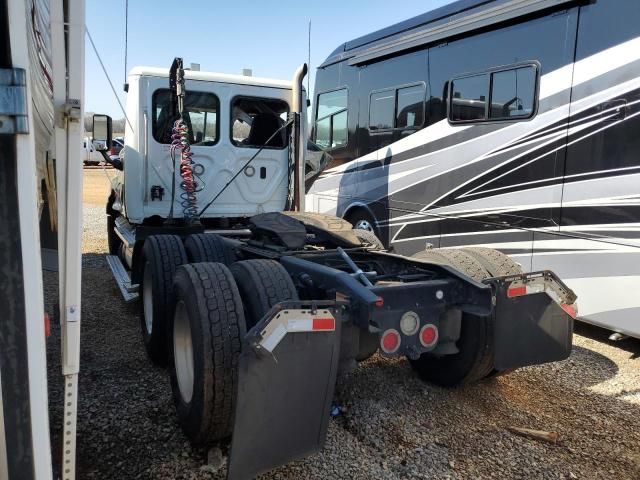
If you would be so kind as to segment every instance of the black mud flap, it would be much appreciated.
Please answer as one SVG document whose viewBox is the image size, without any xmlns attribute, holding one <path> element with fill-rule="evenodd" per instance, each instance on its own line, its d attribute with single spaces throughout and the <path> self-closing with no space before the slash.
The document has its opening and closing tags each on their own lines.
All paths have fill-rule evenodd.
<svg viewBox="0 0 640 480">
<path fill-rule="evenodd" d="M 341 322 L 334 306 L 308 308 L 298 305 L 293 308 L 271 312 L 248 333 L 239 362 L 238 391 L 227 478 L 231 480 L 247 480 L 278 466 L 314 453 L 322 449 L 326 436 L 337 373 L 340 345 Z"/>
<path fill-rule="evenodd" d="M 575 295 L 550 272 L 537 272 L 516 277 L 504 277 L 491 282 L 496 287 L 495 324 L 494 336 L 495 346 L 494 368 L 499 371 L 567 359 L 572 350 L 573 318 L 566 312 L 574 309 Z M 526 293 L 526 284 L 532 290 L 537 293 Z M 510 292 L 519 292 L 516 296 Z"/>
</svg>

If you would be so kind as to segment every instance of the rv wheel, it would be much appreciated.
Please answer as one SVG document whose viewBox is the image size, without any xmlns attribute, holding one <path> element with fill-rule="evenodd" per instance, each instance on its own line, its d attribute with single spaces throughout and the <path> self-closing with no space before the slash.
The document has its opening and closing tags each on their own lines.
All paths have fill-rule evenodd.
<svg viewBox="0 0 640 480">
<path fill-rule="evenodd" d="M 241 351 L 241 342 L 246 330 L 241 297 L 232 275 L 227 267 L 219 263 L 196 263 L 178 267 L 174 282 L 175 306 L 172 325 L 173 362 L 171 372 L 171 386 L 179 423 L 188 438 L 195 444 L 203 444 L 222 439 L 232 435 L 233 415 L 236 398 L 239 356 Z"/>
<path fill-rule="evenodd" d="M 352 212 L 347 215 L 346 220 L 352 224 L 354 229 L 357 229 L 367 231 L 377 235 L 376 222 L 372 215 L 369 212 L 362 208 L 358 208 Z"/>
<path fill-rule="evenodd" d="M 296 289 L 291 278 L 285 268 L 277 262 L 272 260 L 254 259 L 234 263 L 230 268 L 236 281 L 244 302 L 245 314 L 248 330 L 252 327 L 276 304 L 283 301 L 299 299 Z"/>
<path fill-rule="evenodd" d="M 229 266 L 236 261 L 234 249 L 219 235 L 213 234 L 194 234 L 188 236 L 185 242 L 185 248 L 188 257 L 191 263 L 206 262 L 213 262 L 222 263 Z"/>
<path fill-rule="evenodd" d="M 167 364 L 168 356 L 168 330 L 170 315 L 174 303 L 172 281 L 177 267 L 187 262 L 186 254 L 180 237 L 173 235 L 155 235 L 147 238 L 144 243 L 142 255 L 142 263 L 143 269 L 140 289 L 142 296 L 140 314 L 141 328 L 144 344 L 148 354 L 153 363 L 163 366 Z"/>
<path fill-rule="evenodd" d="M 436 356 L 427 353 L 422 355 L 416 360 L 409 359 L 410 364 L 424 380 L 443 386 L 449 387 L 478 381 L 491 373 L 493 369 L 494 348 L 493 337 L 493 326 L 494 320 L 492 316 L 484 317 L 463 313 L 462 318 L 460 337 L 456 343 L 459 352 L 455 354 Z M 473 257 L 464 251 L 455 249 L 430 249 L 413 255 L 414 258 L 435 263 L 446 264 L 453 267 L 476 281 L 480 281 L 491 276 L 483 266 Z"/>
</svg>

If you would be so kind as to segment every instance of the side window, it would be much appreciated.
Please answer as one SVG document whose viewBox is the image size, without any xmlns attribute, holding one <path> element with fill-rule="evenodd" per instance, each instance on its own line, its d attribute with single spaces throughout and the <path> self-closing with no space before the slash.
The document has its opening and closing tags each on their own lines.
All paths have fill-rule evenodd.
<svg viewBox="0 0 640 480">
<path fill-rule="evenodd" d="M 213 93 L 191 91 L 187 90 L 185 97 L 184 114 L 184 119 L 190 130 L 190 142 L 194 145 L 202 145 L 207 146 L 215 144 L 218 139 L 218 130 L 219 100 Z M 170 91 L 166 89 L 159 89 L 154 92 L 152 99 L 152 133 L 155 140 L 160 143 L 170 144 L 173 125 L 177 118 L 176 112 L 172 110 L 172 106 L 170 102 Z"/>
<path fill-rule="evenodd" d="M 453 79 L 451 83 L 449 106 L 449 119 L 452 123 L 459 122 L 495 121 L 502 120 L 527 119 L 532 117 L 535 112 L 536 104 L 536 89 L 538 68 L 534 65 L 521 66 Z"/>
<path fill-rule="evenodd" d="M 251 97 L 237 97 L 232 100 L 231 111 L 231 140 L 234 145 L 241 147 L 259 148 L 264 146 L 272 148 L 285 148 L 287 144 L 286 129 L 282 129 L 279 133 L 273 136 L 285 123 L 289 107 L 285 100 Z"/>
<path fill-rule="evenodd" d="M 326 150 L 334 149 L 346 145 L 348 140 L 348 132 L 347 89 L 343 89 L 321 94 L 317 96 L 317 105 L 315 135 L 315 143 L 320 147 Z"/>
<path fill-rule="evenodd" d="M 370 94 L 369 126 L 370 130 L 377 130 L 390 129 L 394 128 L 395 106 L 395 90 L 387 90 L 385 91 L 377 92 Z"/>
<path fill-rule="evenodd" d="M 423 125 L 424 120 L 425 96 L 425 85 L 416 85 L 397 89 L 396 128 L 417 128 Z"/>
<path fill-rule="evenodd" d="M 403 87 L 374 92 L 370 94 L 369 117 L 369 129 L 373 131 L 377 130 L 402 129 L 418 128 L 422 126 L 424 121 L 425 96 L 426 88 L 424 84 Z"/>
<path fill-rule="evenodd" d="M 456 79 L 452 81 L 451 91 L 450 116 L 451 121 L 461 121 L 486 120 L 486 107 L 488 98 L 489 84 L 489 75 L 486 74 Z"/>
<path fill-rule="evenodd" d="M 490 118 L 530 117 L 534 110 L 536 83 L 536 71 L 535 67 L 525 67 L 515 69 L 497 72 L 492 75 L 491 101 Z"/>
</svg>

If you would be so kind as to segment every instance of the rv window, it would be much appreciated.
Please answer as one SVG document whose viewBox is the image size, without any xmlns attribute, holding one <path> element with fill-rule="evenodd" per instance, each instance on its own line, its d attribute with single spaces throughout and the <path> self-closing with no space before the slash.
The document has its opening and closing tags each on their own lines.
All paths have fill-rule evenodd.
<svg viewBox="0 0 640 480">
<path fill-rule="evenodd" d="M 369 128 L 372 130 L 392 129 L 394 127 L 395 107 L 395 90 L 388 90 L 380 92 L 372 93 L 370 97 L 369 124 Z"/>
<path fill-rule="evenodd" d="M 424 108 L 425 86 L 423 84 L 397 89 L 397 107 L 396 128 L 416 128 L 422 126 L 424 118 Z"/>
<path fill-rule="evenodd" d="M 536 69 L 533 65 L 524 67 L 492 73 L 491 103 L 490 114 L 491 119 L 519 117 L 530 117 L 534 110 L 536 79 Z"/>
<path fill-rule="evenodd" d="M 318 95 L 317 100 L 316 125 L 315 128 L 315 143 L 320 147 L 326 150 L 337 148 L 346 145 L 348 140 L 348 133 L 347 122 L 348 118 L 347 105 L 347 89 L 336 90 Z"/>
<path fill-rule="evenodd" d="M 257 148 L 264 146 L 274 133 L 285 123 L 287 114 L 289 110 L 288 104 L 284 100 L 250 97 L 235 97 L 232 102 L 231 112 L 232 116 L 231 121 L 232 128 L 230 133 L 232 142 L 235 146 Z M 283 130 L 268 142 L 267 148 L 284 148 L 287 144 L 286 129 Z"/>
<path fill-rule="evenodd" d="M 216 143 L 218 138 L 218 123 L 219 101 L 213 93 L 187 91 L 185 97 L 185 106 L 184 119 L 190 130 L 190 144 L 208 146 Z M 170 94 L 169 89 L 159 89 L 154 92 L 152 100 L 152 132 L 154 139 L 160 143 L 171 144 L 171 134 L 174 122 L 177 118 L 176 113 L 171 111 Z"/>
<path fill-rule="evenodd" d="M 451 121 L 461 121 L 486 120 L 486 108 L 489 89 L 489 74 L 478 75 L 452 80 L 450 110 L 449 116 Z"/>
<path fill-rule="evenodd" d="M 449 121 L 454 122 L 469 122 L 528 119 L 535 113 L 536 99 L 536 87 L 538 70 L 536 64 L 515 66 L 508 69 L 498 69 L 482 74 L 453 79 L 451 83 L 449 107 Z"/>
</svg>

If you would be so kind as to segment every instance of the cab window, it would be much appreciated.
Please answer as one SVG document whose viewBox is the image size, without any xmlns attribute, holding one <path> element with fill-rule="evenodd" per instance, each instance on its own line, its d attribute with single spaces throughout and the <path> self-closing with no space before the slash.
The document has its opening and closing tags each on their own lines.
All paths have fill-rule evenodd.
<svg viewBox="0 0 640 480">
<path fill-rule="evenodd" d="M 287 103 L 283 100 L 252 97 L 237 97 L 232 100 L 231 115 L 231 140 L 234 145 L 242 147 L 258 148 L 262 147 L 283 149 L 287 146 L 287 129 L 278 130 L 285 124 L 289 108 Z"/>
<path fill-rule="evenodd" d="M 218 129 L 219 101 L 217 96 L 211 93 L 192 91 L 188 90 L 185 95 L 185 101 L 183 119 L 189 128 L 190 144 L 195 145 L 207 146 L 216 144 L 219 134 Z M 170 102 L 170 89 L 159 89 L 154 92 L 152 99 L 152 135 L 157 142 L 164 144 L 170 144 L 173 125 L 177 118 L 177 114 Z"/>
</svg>

